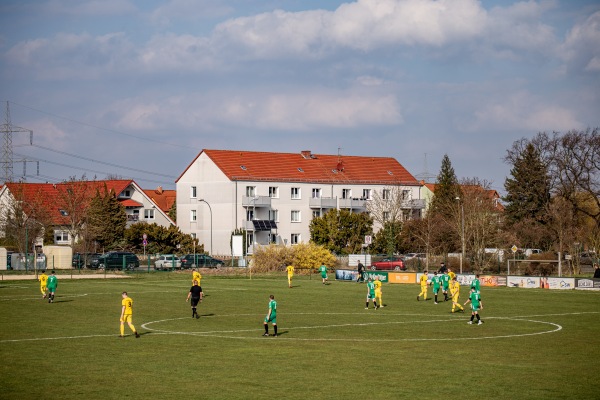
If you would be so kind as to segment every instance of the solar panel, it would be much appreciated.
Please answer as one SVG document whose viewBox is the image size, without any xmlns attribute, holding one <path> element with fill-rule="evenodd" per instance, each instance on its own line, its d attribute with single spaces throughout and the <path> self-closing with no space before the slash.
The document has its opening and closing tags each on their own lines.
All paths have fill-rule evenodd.
<svg viewBox="0 0 600 400">
<path fill-rule="evenodd" d="M 269 231 L 273 229 L 277 229 L 277 226 L 275 221 L 271 220 L 252 220 L 254 227 L 255 231 Z"/>
</svg>

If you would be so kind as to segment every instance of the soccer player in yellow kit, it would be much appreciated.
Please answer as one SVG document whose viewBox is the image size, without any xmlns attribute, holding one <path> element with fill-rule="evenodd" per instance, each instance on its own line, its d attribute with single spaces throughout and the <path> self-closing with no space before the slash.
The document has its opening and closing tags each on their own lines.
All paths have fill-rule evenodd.
<svg viewBox="0 0 600 400">
<path fill-rule="evenodd" d="M 463 312 L 464 312 L 464 308 L 460 305 L 459 301 L 460 289 L 460 285 L 456 278 L 456 276 L 454 276 L 454 277 L 451 281 L 450 286 L 450 290 L 452 301 L 452 308 L 451 312 L 453 313 L 455 312 L 455 308 L 457 307 Z"/>
<path fill-rule="evenodd" d="M 287 273 L 288 283 L 290 289 L 292 286 L 292 280 L 294 273 L 294 267 L 291 265 L 290 265 L 286 267 Z"/>
<path fill-rule="evenodd" d="M 448 269 L 448 274 L 450 278 L 450 282 L 451 281 L 456 277 L 456 275 L 449 267 Z"/>
<path fill-rule="evenodd" d="M 421 276 L 420 279 L 421 291 L 417 297 L 418 302 L 421 295 L 422 296 L 426 302 L 427 298 L 427 286 L 428 276 L 428 272 L 425 270 Z"/>
<path fill-rule="evenodd" d="M 382 282 L 378 279 L 380 278 L 376 278 L 374 282 L 375 288 L 375 301 L 379 303 L 379 307 L 384 307 L 382 300 Z"/>
<path fill-rule="evenodd" d="M 123 292 L 122 295 L 123 300 L 122 301 L 122 310 L 120 320 L 120 337 L 124 337 L 124 323 L 127 322 L 130 328 L 135 335 L 136 338 L 139 338 L 140 336 L 135 327 L 132 323 L 132 306 L 133 300 L 128 296 L 127 292 Z"/>
<path fill-rule="evenodd" d="M 202 277 L 200 273 L 194 268 L 192 274 L 192 286 L 195 280 L 196 281 L 198 282 L 198 286 L 201 286 L 201 281 Z"/>
<path fill-rule="evenodd" d="M 47 285 L 48 276 L 44 273 L 46 272 L 42 272 L 39 276 L 38 279 L 40 283 L 40 289 L 44 299 L 45 299 L 47 295 L 46 291 L 47 291 L 46 283 Z"/>
</svg>

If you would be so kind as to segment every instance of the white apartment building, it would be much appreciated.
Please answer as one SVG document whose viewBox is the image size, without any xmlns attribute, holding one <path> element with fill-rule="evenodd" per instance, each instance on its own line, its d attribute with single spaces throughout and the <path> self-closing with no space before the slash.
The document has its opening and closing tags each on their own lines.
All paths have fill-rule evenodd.
<svg viewBox="0 0 600 400">
<path fill-rule="evenodd" d="M 320 216 L 330 209 L 348 209 L 355 212 L 365 212 L 367 203 L 372 199 L 375 192 L 394 187 L 400 188 L 406 207 L 406 214 L 412 217 L 421 217 L 425 207 L 425 201 L 421 196 L 421 184 L 399 163 L 393 158 L 312 154 L 309 150 L 298 153 L 279 153 L 224 150 L 202 150 L 176 181 L 177 224 L 181 231 L 197 237 L 207 251 L 217 255 L 231 255 L 230 243 L 232 231 L 241 228 L 247 230 L 247 242 L 249 255 L 258 246 L 273 243 L 292 245 L 310 241 L 309 225 L 312 218 Z"/>
</svg>

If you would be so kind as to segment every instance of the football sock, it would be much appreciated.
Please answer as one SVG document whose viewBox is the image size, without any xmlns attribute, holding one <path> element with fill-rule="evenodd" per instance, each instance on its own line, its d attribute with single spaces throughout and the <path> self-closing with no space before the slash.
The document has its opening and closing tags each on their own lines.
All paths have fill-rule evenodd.
<svg viewBox="0 0 600 400">
<path fill-rule="evenodd" d="M 377 303 L 378 302 L 374 301 L 374 307 L 377 308 Z"/>
<path fill-rule="evenodd" d="M 437 304 L 438 300 L 438 297 L 436 293 L 434 297 L 435 297 L 435 301 Z"/>
<path fill-rule="evenodd" d="M 124 336 L 124 325 L 120 325 L 120 332 L 121 336 Z"/>
<path fill-rule="evenodd" d="M 366 304 L 366 308 L 368 308 L 369 303 L 367 300 Z"/>
<path fill-rule="evenodd" d="M 479 314 L 476 314 L 477 319 L 479 322 L 480 318 Z"/>
<path fill-rule="evenodd" d="M 277 335 L 277 325 L 273 325 L 274 330 L 274 334 Z"/>
<path fill-rule="evenodd" d="M 268 334 L 268 325 L 266 324 L 264 324 L 265 332 L 266 333 Z"/>
<path fill-rule="evenodd" d="M 473 321 L 474 317 L 473 313 L 471 316 L 471 319 L 469 320 Z"/>
</svg>

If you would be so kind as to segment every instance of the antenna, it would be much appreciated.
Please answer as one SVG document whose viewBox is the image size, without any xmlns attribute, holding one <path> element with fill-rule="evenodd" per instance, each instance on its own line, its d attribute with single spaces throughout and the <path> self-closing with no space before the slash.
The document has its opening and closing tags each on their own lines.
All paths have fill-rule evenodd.
<svg viewBox="0 0 600 400">
<path fill-rule="evenodd" d="M 14 178 L 13 173 L 13 157 L 12 134 L 17 133 L 26 132 L 30 134 L 30 144 L 32 144 L 33 138 L 33 131 L 31 130 L 12 125 L 10 114 L 9 101 L 6 101 L 5 123 L 1 125 L 0 130 L 3 136 L 2 157 L 0 161 L 2 165 L 2 171 L 3 173 L 0 182 L 12 182 Z"/>
<path fill-rule="evenodd" d="M 418 180 L 422 180 L 426 183 L 434 183 L 435 181 L 436 176 L 428 171 L 427 158 L 427 153 L 424 153 L 424 167 L 423 171 L 416 175 L 415 176 Z"/>
</svg>

